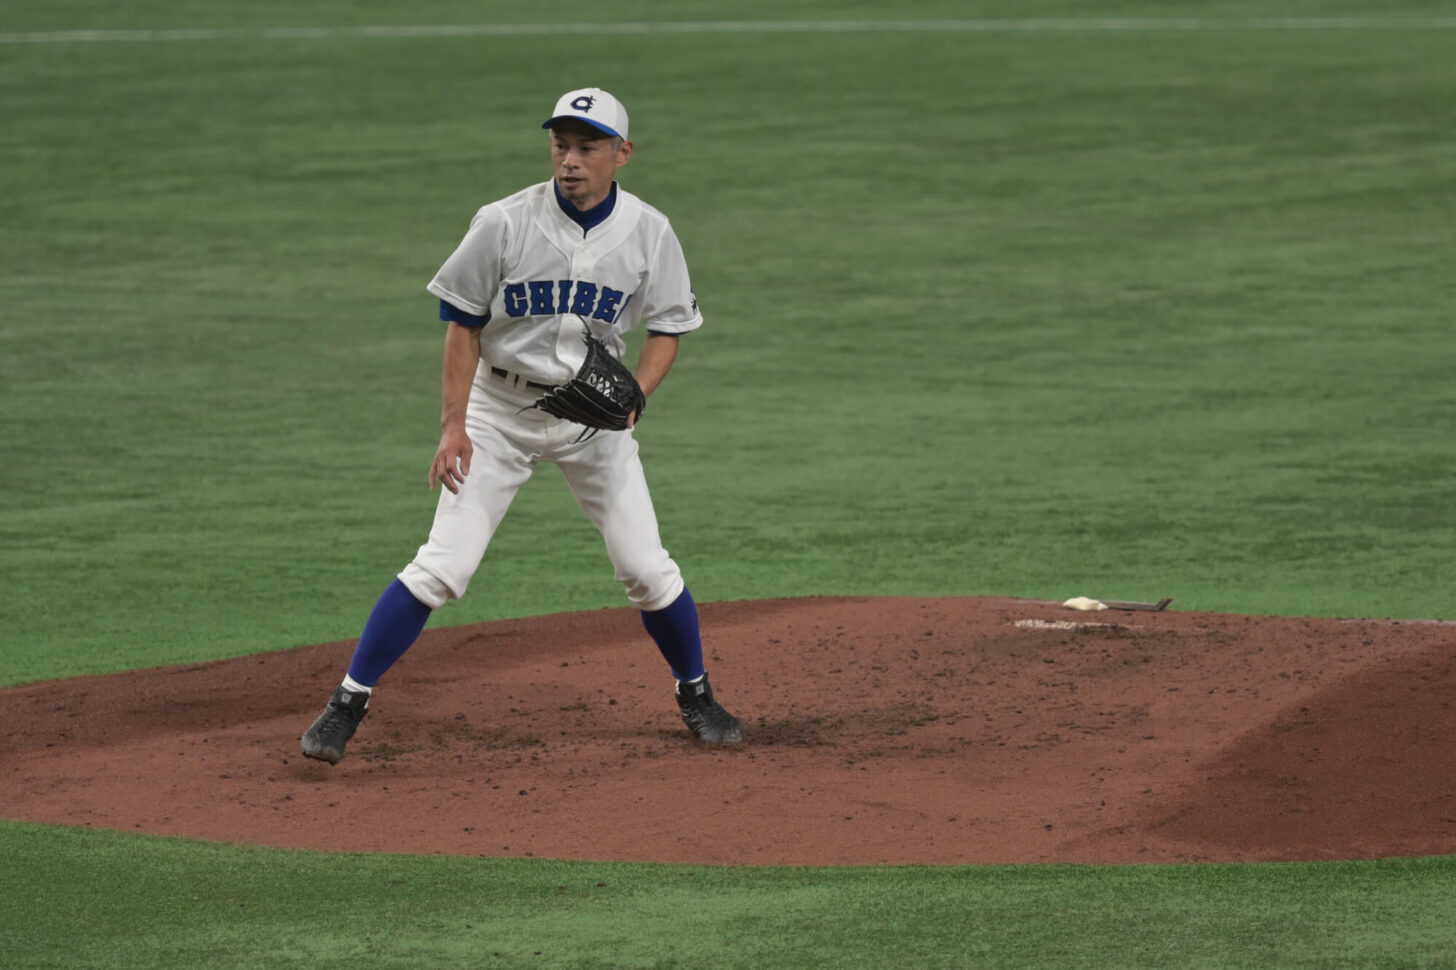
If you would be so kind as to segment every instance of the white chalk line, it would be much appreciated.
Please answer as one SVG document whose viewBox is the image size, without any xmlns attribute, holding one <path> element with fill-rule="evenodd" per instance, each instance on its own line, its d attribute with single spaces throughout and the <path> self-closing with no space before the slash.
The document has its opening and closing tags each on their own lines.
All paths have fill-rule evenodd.
<svg viewBox="0 0 1456 970">
<path fill-rule="evenodd" d="M 1185 18 L 1063 19 L 988 19 L 797 21 L 712 21 L 537 24 L 507 24 L 212 28 L 25 31 L 0 33 L 0 44 L 131 43 L 166 43 L 212 41 L 393 38 L 522 37 L 577 35 L 754 34 L 797 33 L 1054 32 L 1249 31 L 1428 30 L 1456 29 L 1456 17 L 1329 17 L 1221 19 Z"/>
<path fill-rule="evenodd" d="M 1024 629 L 1063 630 L 1072 630 L 1106 628 L 1111 629 L 1126 629 L 1126 627 L 1114 623 L 1059 620 L 1051 621 L 1039 619 L 1022 619 L 1014 622 L 1014 626 Z"/>
</svg>

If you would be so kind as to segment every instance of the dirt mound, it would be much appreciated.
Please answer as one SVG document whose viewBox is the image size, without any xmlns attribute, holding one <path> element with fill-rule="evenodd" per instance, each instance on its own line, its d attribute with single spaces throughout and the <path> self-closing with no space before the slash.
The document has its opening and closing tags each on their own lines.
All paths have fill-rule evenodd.
<svg viewBox="0 0 1456 970">
<path fill-rule="evenodd" d="M 1432 623 L 1244 617 L 1195 613 L 1074 613 L 1052 603 L 1003 599 L 825 598 L 702 605 L 705 647 L 719 698 L 746 722 L 748 742 L 728 750 L 699 747 L 679 725 L 665 668 L 632 610 L 605 610 L 431 630 L 386 677 L 346 760 L 335 768 L 299 757 L 298 740 L 348 663 L 351 641 L 198 665 L 32 685 L 0 692 L 0 815 L 17 819 L 316 849 L 712 863 L 813 864 L 1288 860 L 1456 853 L 1456 748 L 1449 740 L 1456 686 L 1456 626 Z"/>
</svg>

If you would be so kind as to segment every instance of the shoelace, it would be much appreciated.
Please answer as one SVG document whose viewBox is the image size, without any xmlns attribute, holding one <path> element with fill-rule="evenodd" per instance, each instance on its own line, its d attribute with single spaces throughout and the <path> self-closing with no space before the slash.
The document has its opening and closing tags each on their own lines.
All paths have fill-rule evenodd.
<svg viewBox="0 0 1456 970">
<path fill-rule="evenodd" d="M 324 718 L 321 728 L 328 729 L 341 725 L 352 726 L 358 723 L 359 718 L 355 716 L 352 710 L 342 705 L 330 704 Z"/>
</svg>

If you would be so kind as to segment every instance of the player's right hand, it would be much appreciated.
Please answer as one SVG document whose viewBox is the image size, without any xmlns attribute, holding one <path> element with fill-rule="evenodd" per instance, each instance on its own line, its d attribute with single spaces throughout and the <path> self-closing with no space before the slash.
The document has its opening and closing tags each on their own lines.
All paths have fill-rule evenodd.
<svg viewBox="0 0 1456 970">
<path fill-rule="evenodd" d="M 460 487 L 469 473 L 474 447 L 463 429 L 452 429 L 443 433 L 429 471 L 429 488 L 432 493 L 437 480 L 452 493 L 458 494 Z"/>
</svg>

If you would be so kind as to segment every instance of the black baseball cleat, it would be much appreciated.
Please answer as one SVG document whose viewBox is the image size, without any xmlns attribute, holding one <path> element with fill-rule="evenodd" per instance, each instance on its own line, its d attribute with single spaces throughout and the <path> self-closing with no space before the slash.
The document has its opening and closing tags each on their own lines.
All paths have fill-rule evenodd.
<svg viewBox="0 0 1456 970">
<path fill-rule="evenodd" d="M 343 757 L 346 745 L 366 715 L 370 696 L 367 692 L 351 692 L 340 686 L 334 692 L 324 710 L 303 735 L 301 739 L 302 754 L 306 757 L 337 764 Z"/>
<path fill-rule="evenodd" d="M 742 723 L 716 702 L 706 676 L 693 683 L 678 683 L 675 689 L 675 696 L 684 722 L 696 738 L 706 743 L 736 743 L 743 740 Z"/>
</svg>

